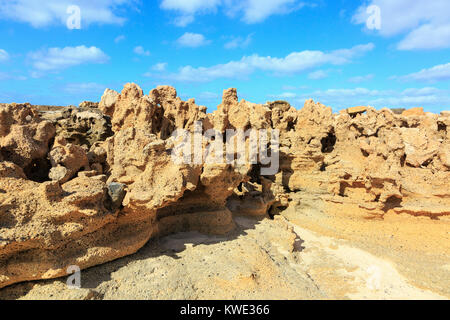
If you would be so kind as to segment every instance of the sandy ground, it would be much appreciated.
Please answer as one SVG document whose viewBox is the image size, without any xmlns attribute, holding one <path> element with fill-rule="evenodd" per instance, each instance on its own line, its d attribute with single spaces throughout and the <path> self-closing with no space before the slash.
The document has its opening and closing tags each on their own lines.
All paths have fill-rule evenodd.
<svg viewBox="0 0 450 320">
<path fill-rule="evenodd" d="M 370 259 L 365 253 L 380 259 L 397 272 L 390 272 L 383 267 L 377 267 L 365 266 L 371 269 L 372 274 L 377 274 L 381 272 L 381 278 L 393 284 L 398 283 L 393 280 L 401 278 L 413 287 L 436 293 L 444 297 L 450 298 L 450 216 L 445 216 L 434 219 L 422 216 L 417 217 L 406 214 L 397 214 L 391 211 L 381 216 L 374 216 L 369 213 L 364 214 L 350 205 L 344 205 L 325 203 L 318 199 L 313 197 L 309 198 L 301 198 L 298 202 L 283 213 L 291 222 L 303 228 L 300 236 L 307 238 L 307 230 L 315 235 L 332 239 L 354 249 L 348 252 L 348 260 L 357 261 L 359 256 L 363 259 Z M 413 296 L 407 294 L 406 287 L 402 286 L 389 290 L 395 297 L 385 296 L 389 298 L 414 298 L 421 299 L 426 297 L 421 295 Z"/>
<path fill-rule="evenodd" d="M 371 224 L 371 232 L 360 226 L 357 232 L 352 233 L 352 225 L 347 219 L 341 227 L 337 220 L 318 211 L 309 215 L 299 214 L 305 209 L 292 207 L 274 220 L 236 217 L 237 229 L 231 234 L 225 237 L 208 236 L 197 233 L 183 233 L 153 240 L 134 255 L 81 272 L 81 289 L 69 289 L 66 284 L 67 278 L 18 284 L 0 290 L 0 299 L 449 299 L 450 260 L 445 248 L 435 248 L 426 255 L 419 256 L 402 242 L 392 245 L 383 238 L 388 224 Z M 431 256 L 432 268 L 426 276 L 417 274 L 429 265 Z M 380 241 L 385 241 L 383 250 L 379 250 Z M 314 224 L 309 220 L 311 216 L 315 218 Z M 345 225 L 346 233 L 340 229 Z M 344 236 L 329 236 L 339 234 Z"/>
</svg>

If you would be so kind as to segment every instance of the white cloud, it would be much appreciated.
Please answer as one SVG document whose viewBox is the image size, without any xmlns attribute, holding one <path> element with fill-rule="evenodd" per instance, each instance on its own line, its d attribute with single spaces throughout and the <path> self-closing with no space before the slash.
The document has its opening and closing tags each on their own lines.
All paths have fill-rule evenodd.
<svg viewBox="0 0 450 320">
<path fill-rule="evenodd" d="M 70 84 L 66 84 L 63 88 L 63 91 L 70 94 L 87 94 L 98 93 L 100 96 L 104 90 L 105 90 L 106 86 L 96 83 L 68 83 Z"/>
<path fill-rule="evenodd" d="M 286 91 L 290 90 L 294 90 L 299 89 L 295 86 L 289 85 L 283 85 L 282 88 L 282 90 L 286 90 Z"/>
<path fill-rule="evenodd" d="M 236 15 L 238 12 L 243 14 L 242 20 L 249 24 L 258 23 L 263 21 L 267 18 L 272 15 L 281 14 L 286 14 L 299 9 L 305 5 L 302 3 L 300 3 L 296 0 L 228 0 L 224 2 L 228 4 L 227 12 L 232 16 Z"/>
<path fill-rule="evenodd" d="M 430 24 L 424 25 L 414 30 L 405 37 L 398 45 L 399 50 L 429 49 L 435 49 L 446 48 L 450 47 L 450 23 L 446 24 L 447 25 L 434 26 Z"/>
<path fill-rule="evenodd" d="M 282 86 L 282 90 L 288 91 L 299 90 L 304 90 L 309 88 L 309 86 L 303 86 L 305 85 L 300 86 L 284 85 Z"/>
<path fill-rule="evenodd" d="M 421 81 L 433 83 L 435 82 L 442 81 L 450 80 L 450 63 L 438 65 L 428 69 L 423 69 L 418 72 L 399 77 L 393 77 L 406 81 Z"/>
<path fill-rule="evenodd" d="M 178 45 L 182 46 L 183 47 L 189 47 L 194 48 L 202 46 L 204 46 L 210 43 L 210 41 L 205 38 L 202 34 L 192 33 L 187 32 L 183 35 L 176 41 Z"/>
<path fill-rule="evenodd" d="M 215 100 L 220 99 L 221 96 L 218 94 L 213 92 L 205 91 L 207 92 L 203 92 L 198 95 L 198 99 L 199 99 L 207 101 L 211 101 Z"/>
<path fill-rule="evenodd" d="M 350 49 L 343 49 L 332 51 L 328 53 L 320 51 L 312 51 L 308 50 L 299 52 L 294 52 L 283 58 L 266 57 L 262 57 L 255 55 L 249 57 L 245 57 L 241 60 L 259 70 L 270 71 L 279 74 L 291 74 L 300 73 L 307 70 L 327 64 L 338 65 L 349 63 L 355 58 L 360 56 L 367 52 L 373 50 L 374 46 L 371 42 L 370 44 L 356 46 Z"/>
<path fill-rule="evenodd" d="M 422 96 L 428 96 L 432 95 L 439 94 L 442 90 L 432 87 L 426 87 L 422 88 L 409 88 L 402 91 L 402 94 L 405 95 L 413 97 Z"/>
<path fill-rule="evenodd" d="M 374 75 L 372 74 L 367 74 L 369 75 L 360 76 L 356 76 L 349 79 L 349 82 L 356 83 L 360 83 L 369 81 L 373 79 L 374 77 Z"/>
<path fill-rule="evenodd" d="M 159 63 L 155 64 L 152 68 L 152 70 L 156 71 L 161 72 L 166 70 L 168 64 L 166 63 Z"/>
<path fill-rule="evenodd" d="M 299 96 L 295 93 L 291 92 L 283 92 L 283 93 L 276 95 L 269 95 L 270 98 L 281 99 L 290 99 L 298 97 Z"/>
<path fill-rule="evenodd" d="M 423 88 L 410 88 L 402 91 L 392 90 L 373 90 L 364 88 L 318 90 L 313 92 L 305 93 L 300 93 L 286 92 L 276 95 L 270 95 L 271 98 L 285 99 L 300 108 L 305 100 L 311 98 L 324 104 L 333 107 L 335 111 L 353 106 L 368 105 L 377 108 L 400 108 L 423 107 L 434 109 L 437 111 L 450 107 L 450 90 L 443 90 L 431 87 Z"/>
<path fill-rule="evenodd" d="M 141 46 L 138 46 L 134 48 L 133 52 L 138 55 L 144 56 L 148 56 L 150 55 L 150 51 L 146 50 Z"/>
<path fill-rule="evenodd" d="M 312 80 L 319 80 L 327 78 L 328 76 L 327 72 L 326 72 L 322 70 L 317 70 L 319 71 L 312 72 L 308 74 L 308 78 Z"/>
<path fill-rule="evenodd" d="M 352 97 L 367 96 L 375 96 L 380 94 L 380 91 L 376 90 L 372 90 L 364 88 L 357 88 L 353 89 L 330 89 L 323 91 L 316 91 L 315 94 L 320 95 L 320 96 L 325 98 L 336 97 L 348 98 Z"/>
<path fill-rule="evenodd" d="M 4 49 L 0 49 L 0 62 L 3 62 L 9 60 L 9 56 L 8 51 L 7 53 Z"/>
<path fill-rule="evenodd" d="M 14 74 L 4 72 L 0 72 L 0 80 L 18 80 L 22 81 L 27 80 L 27 77 Z"/>
<path fill-rule="evenodd" d="M 264 57 L 259 55 L 245 56 L 239 61 L 231 61 L 224 64 L 220 64 L 209 67 L 199 67 L 185 66 L 180 68 L 178 72 L 166 75 L 170 80 L 185 82 L 207 82 L 222 78 L 235 79 L 242 79 L 247 77 L 256 71 L 263 71 L 270 72 L 276 75 L 280 75 L 297 74 L 326 64 L 339 65 L 349 63 L 354 59 L 373 49 L 374 45 L 370 42 L 369 44 L 356 46 L 350 49 L 342 49 L 333 51 L 328 53 L 320 51 L 310 51 L 294 52 L 283 58 L 278 58 L 267 56 Z"/>
<path fill-rule="evenodd" d="M 242 37 L 232 37 L 230 38 L 232 39 L 225 43 L 224 48 L 227 49 L 246 48 L 252 41 L 253 34 L 251 34 L 244 38 Z"/>
<path fill-rule="evenodd" d="M 56 72 L 71 67 L 83 64 L 92 63 L 106 63 L 110 58 L 100 49 L 96 47 L 88 47 L 84 46 L 57 48 L 52 48 L 35 52 L 29 54 L 33 67 L 39 72 Z"/>
<path fill-rule="evenodd" d="M 207 82 L 222 78 L 235 79 L 241 79 L 246 77 L 253 72 L 253 68 L 245 62 L 239 61 L 233 61 L 225 64 L 221 64 L 210 67 L 201 67 L 195 68 L 191 66 L 187 66 L 180 68 L 178 72 L 166 75 L 167 79 L 181 82 Z"/>
<path fill-rule="evenodd" d="M 117 36 L 114 40 L 115 43 L 119 43 L 125 40 L 127 38 L 123 35 L 118 35 L 120 36 Z"/>
<path fill-rule="evenodd" d="M 194 14 L 198 12 L 205 11 L 215 11 L 222 0 L 163 0 L 160 7 L 165 10 L 173 10 L 188 14 Z"/>
<path fill-rule="evenodd" d="M 191 23 L 195 20 L 195 15 L 201 13 L 216 12 L 217 8 L 221 4 L 222 0 L 163 0 L 161 3 L 160 8 L 164 10 L 168 10 L 175 11 L 180 15 L 173 20 L 174 24 L 181 27 L 184 27 Z"/>
<path fill-rule="evenodd" d="M 370 0 L 367 4 L 360 7 L 352 19 L 354 23 L 361 24 L 365 24 L 369 16 L 366 10 L 368 6 L 375 5 L 379 7 L 381 12 L 381 29 L 377 32 L 383 36 L 388 37 L 406 34 L 405 38 L 398 44 L 398 49 L 402 50 L 433 49 L 446 48 L 450 47 L 450 1 L 446 0 L 434 0 L 430 2 L 429 0 Z"/>
<path fill-rule="evenodd" d="M 176 17 L 173 21 L 174 24 L 179 27 L 185 27 L 193 22 L 194 22 L 195 18 L 193 15 L 183 15 Z"/>
<path fill-rule="evenodd" d="M 38 0 L 0 0 L 0 19 L 5 19 L 27 23 L 36 28 L 44 27 L 49 25 L 58 24 L 66 25 L 67 20 L 70 15 L 66 12 L 68 7 L 75 4 L 81 8 L 81 23 L 82 27 L 91 23 L 112 24 L 122 24 L 126 19 L 116 14 L 120 6 L 133 6 L 137 0 L 101 0 L 97 1 L 87 0 L 79 0 L 75 2 L 72 0 L 48 0 L 44 1 Z"/>
<path fill-rule="evenodd" d="M 177 12 L 179 16 L 174 21 L 175 24 L 183 27 L 191 23 L 195 20 L 195 16 L 199 14 L 214 13 L 221 7 L 229 17 L 234 17 L 239 15 L 244 22 L 250 24 L 262 22 L 271 15 L 282 14 L 287 14 L 301 8 L 307 4 L 297 0 L 163 0 L 160 6 L 162 10 L 169 10 Z"/>
<path fill-rule="evenodd" d="M 424 88 L 420 89 L 407 89 L 399 93 L 390 96 L 386 96 L 378 97 L 369 101 L 369 105 L 381 107 L 401 107 L 405 108 L 418 107 L 437 107 L 441 108 L 445 107 L 447 108 L 450 106 L 449 91 L 436 89 L 437 88 Z"/>
</svg>

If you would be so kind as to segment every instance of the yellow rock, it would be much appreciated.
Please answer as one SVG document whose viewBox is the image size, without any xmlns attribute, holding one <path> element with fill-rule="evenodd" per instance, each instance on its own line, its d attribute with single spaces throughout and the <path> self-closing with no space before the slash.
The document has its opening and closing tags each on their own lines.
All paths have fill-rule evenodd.
<svg viewBox="0 0 450 320">
<path fill-rule="evenodd" d="M 352 107 L 347 109 L 347 113 L 352 115 L 353 114 L 357 114 L 366 112 L 368 108 L 364 106 L 359 106 L 355 107 Z"/>
<path fill-rule="evenodd" d="M 402 113 L 403 116 L 424 116 L 425 114 L 423 107 L 419 107 L 421 108 L 414 108 L 407 110 Z"/>
</svg>

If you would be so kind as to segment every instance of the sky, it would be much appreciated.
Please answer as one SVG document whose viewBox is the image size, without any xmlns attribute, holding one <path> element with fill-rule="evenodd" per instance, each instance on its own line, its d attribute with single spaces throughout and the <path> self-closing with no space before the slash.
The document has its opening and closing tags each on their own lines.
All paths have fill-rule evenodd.
<svg viewBox="0 0 450 320">
<path fill-rule="evenodd" d="M 13 102 L 52 105 L 77 105 L 83 101 L 99 101 L 105 89 L 110 88 L 120 92 L 127 82 L 136 82 L 147 93 L 157 85 L 173 85 L 182 99 L 195 98 L 198 104 L 207 106 L 211 113 L 220 103 L 223 90 L 231 87 L 238 88 L 239 98 L 258 103 L 284 99 L 300 109 L 306 100 L 311 98 L 333 108 L 334 111 L 354 106 L 369 105 L 378 108 L 400 108 L 423 107 L 426 111 L 437 112 L 450 109 L 450 1 L 446 0 L 329 0 L 94 0 L 0 0 L 0 104 Z"/>
</svg>

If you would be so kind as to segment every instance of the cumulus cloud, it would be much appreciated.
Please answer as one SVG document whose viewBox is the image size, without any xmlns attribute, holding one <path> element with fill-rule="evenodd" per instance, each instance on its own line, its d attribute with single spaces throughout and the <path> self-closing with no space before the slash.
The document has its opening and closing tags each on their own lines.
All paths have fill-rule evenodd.
<svg viewBox="0 0 450 320">
<path fill-rule="evenodd" d="M 144 77 L 148 77 L 161 78 L 165 75 L 162 74 L 167 70 L 168 64 L 169 63 L 163 62 L 159 62 L 161 63 L 157 63 L 152 66 L 151 65 L 150 71 L 147 72 L 143 74 Z"/>
<path fill-rule="evenodd" d="M 9 59 L 9 55 L 8 52 L 3 49 L 0 49 L 0 62 L 3 62 L 8 60 Z"/>
<path fill-rule="evenodd" d="M 414 30 L 405 37 L 398 45 L 399 50 L 429 49 L 437 49 L 446 48 L 450 47 L 450 23 L 445 25 L 435 26 L 428 24 L 424 25 Z"/>
<path fill-rule="evenodd" d="M 80 6 L 81 12 L 81 16 L 82 26 L 93 23 L 110 24 L 121 24 L 125 22 L 125 18 L 118 15 L 118 9 L 125 6 L 129 7 L 135 5 L 136 0 L 101 0 L 97 1 L 85 0 L 79 0 L 74 2 L 73 0 L 48 0 L 44 1 L 38 0 L 0 0 L 0 19 L 5 19 L 27 23 L 36 28 L 43 27 L 54 24 L 61 24 L 65 25 L 70 14 L 67 13 L 67 7 L 74 5 Z"/>
<path fill-rule="evenodd" d="M 96 47 L 88 47 L 81 45 L 83 46 L 59 48 L 57 47 L 30 53 L 29 57 L 35 70 L 39 72 L 56 72 L 75 66 L 84 64 L 95 63 L 95 64 L 108 62 L 109 58 L 102 50 Z"/>
<path fill-rule="evenodd" d="M 444 81 L 450 80 L 450 63 L 439 65 L 426 69 L 422 69 L 421 71 L 403 76 L 399 77 L 393 77 L 405 81 L 421 81 L 433 83 L 435 82 Z"/>
<path fill-rule="evenodd" d="M 304 7 L 306 4 L 298 0 L 163 0 L 160 5 L 161 9 L 174 11 L 178 13 L 178 17 L 174 21 L 175 24 L 183 27 L 191 23 L 195 20 L 195 16 L 199 14 L 214 13 L 220 8 L 230 17 L 240 16 L 244 22 L 250 24 L 262 22 L 267 18 L 272 15 L 289 13 Z"/>
<path fill-rule="evenodd" d="M 175 42 L 179 45 L 183 47 L 189 47 L 194 48 L 204 46 L 210 43 L 210 41 L 205 38 L 202 34 L 192 33 L 188 32 L 184 34 Z"/>
<path fill-rule="evenodd" d="M 150 55 L 150 51 L 146 50 L 141 46 L 138 46 L 134 48 L 133 52 L 138 55 L 144 56 L 148 56 Z"/>
<path fill-rule="evenodd" d="M 370 0 L 367 4 L 360 6 L 352 19 L 353 22 L 359 24 L 365 24 L 371 14 L 367 13 L 367 8 L 372 5 L 376 5 L 380 8 L 381 16 L 381 29 L 377 31 L 380 35 L 387 37 L 402 35 L 406 35 L 396 47 L 401 50 L 433 49 L 450 48 L 450 1 L 446 0 L 417 0 L 413 1 L 407 0 Z"/>
<path fill-rule="evenodd" d="M 256 71 L 263 71 L 270 72 L 276 75 L 282 75 L 297 74 L 326 64 L 339 65 L 350 63 L 354 59 L 374 49 L 373 43 L 362 45 L 358 45 L 349 49 L 342 49 L 329 52 L 315 51 L 308 51 L 294 52 L 282 58 L 278 58 L 269 56 L 261 56 L 257 55 L 245 56 L 240 60 L 212 66 L 208 67 L 199 67 L 185 66 L 179 69 L 178 72 L 166 75 L 170 80 L 184 82 L 207 82 L 222 78 L 235 79 L 244 79 Z"/>
<path fill-rule="evenodd" d="M 244 38 L 242 37 L 231 37 L 231 39 L 225 43 L 224 48 L 226 49 L 230 49 L 245 48 L 249 46 L 249 45 L 252 41 L 253 34 L 251 34 Z"/>
</svg>

